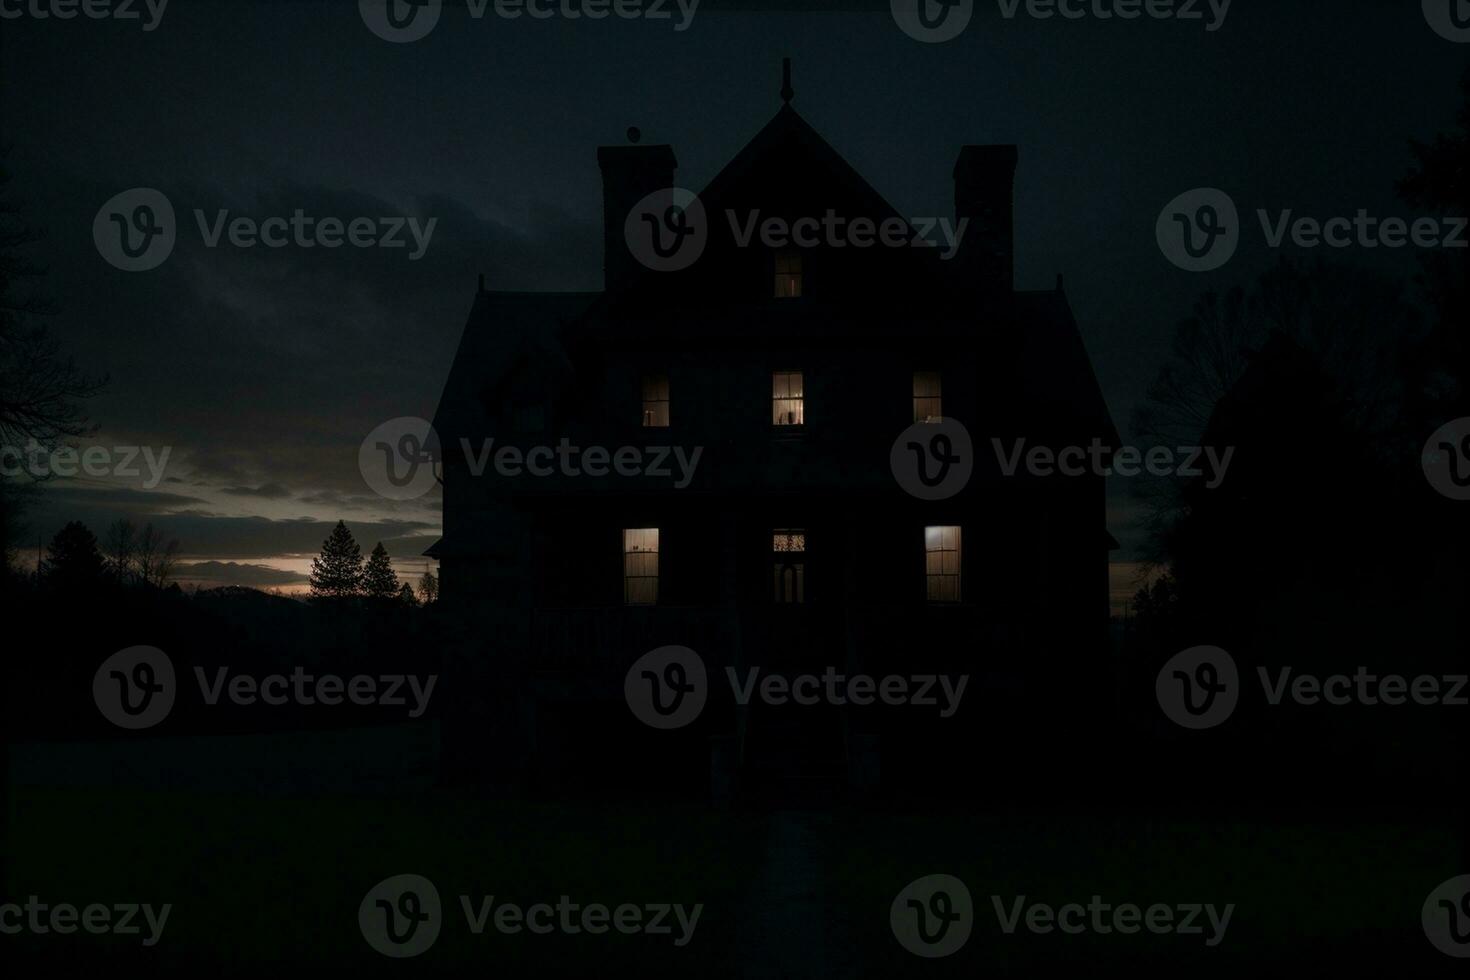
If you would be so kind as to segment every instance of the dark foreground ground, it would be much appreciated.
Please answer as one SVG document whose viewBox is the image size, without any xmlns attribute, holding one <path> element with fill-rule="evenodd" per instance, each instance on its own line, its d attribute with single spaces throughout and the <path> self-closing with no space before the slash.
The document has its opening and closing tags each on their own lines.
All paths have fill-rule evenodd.
<svg viewBox="0 0 1470 980">
<path fill-rule="evenodd" d="M 1430 948 L 1419 923 L 1428 890 L 1459 871 L 1456 817 L 1448 812 L 1340 809 L 1139 812 L 1081 800 L 1069 809 L 1028 807 L 1019 801 L 911 813 L 838 803 L 803 809 L 720 809 L 697 803 L 532 802 L 431 791 L 396 796 L 264 798 L 219 793 L 15 787 L 5 853 L 6 900 L 35 895 L 50 903 L 137 902 L 173 905 L 160 942 L 146 949 L 140 936 L 6 935 L 0 945 L 19 975 L 79 976 L 95 969 L 138 968 L 153 976 L 257 975 L 279 963 L 316 975 L 397 976 L 696 976 L 735 977 L 1039 976 L 1057 969 L 1237 977 L 1248 971 L 1302 969 L 1333 975 L 1449 976 L 1459 964 Z M 1235 905 L 1225 936 L 1212 947 L 1208 922 L 1200 935 L 1005 934 L 993 904 L 1087 902 L 1095 895 L 1109 902 Z M 678 947 L 679 926 L 668 935 L 471 933 L 459 896 L 528 905 L 543 902 L 704 906 L 688 943 Z M 358 906 L 377 881 L 407 872 L 432 880 L 445 906 L 442 930 L 434 947 L 414 959 L 392 960 L 370 949 L 358 925 Z M 901 948 L 890 926 L 890 905 L 909 881 L 940 872 L 963 880 L 973 897 L 974 930 L 964 948 L 944 959 L 921 959 Z"/>
</svg>

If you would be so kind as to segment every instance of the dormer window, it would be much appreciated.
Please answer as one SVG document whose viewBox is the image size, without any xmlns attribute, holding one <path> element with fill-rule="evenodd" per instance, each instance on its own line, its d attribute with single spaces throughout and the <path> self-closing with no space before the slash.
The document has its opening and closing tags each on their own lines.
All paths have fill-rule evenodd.
<svg viewBox="0 0 1470 980">
<path fill-rule="evenodd" d="M 772 420 L 773 425 L 783 427 L 804 426 L 804 395 L 803 376 L 801 371 L 773 371 Z"/>
<path fill-rule="evenodd" d="M 798 298 L 802 296 L 803 276 L 802 257 L 800 253 L 794 250 L 783 250 L 775 253 L 775 271 L 774 294 L 775 298 Z"/>
<path fill-rule="evenodd" d="M 942 393 L 940 371 L 914 371 L 913 376 L 913 405 L 915 422 L 937 422 L 942 420 Z"/>
<path fill-rule="evenodd" d="M 642 382 L 642 426 L 649 428 L 664 428 L 670 426 L 670 412 L 669 383 L 666 375 L 659 373 L 645 375 Z"/>
</svg>

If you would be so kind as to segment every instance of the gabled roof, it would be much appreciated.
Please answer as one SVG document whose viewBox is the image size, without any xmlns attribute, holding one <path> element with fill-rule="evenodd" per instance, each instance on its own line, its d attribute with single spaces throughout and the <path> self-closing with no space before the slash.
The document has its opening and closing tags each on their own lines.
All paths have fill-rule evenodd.
<svg viewBox="0 0 1470 980">
<path fill-rule="evenodd" d="M 1023 403 L 1030 416 L 1051 425 L 1070 442 L 1085 442 L 1097 437 L 1106 447 L 1118 448 L 1121 442 L 1072 311 L 1061 288 L 1043 291 L 1019 291 L 1015 293 L 1015 328 L 1018 332 Z"/>
<path fill-rule="evenodd" d="M 880 221 L 892 217 L 903 217 L 881 194 L 798 113 L 787 102 L 777 113 L 709 183 L 699 195 L 707 210 L 712 212 L 721 208 L 728 198 L 766 160 L 779 160 L 783 170 L 800 170 L 804 164 L 821 173 L 839 191 L 850 196 L 859 205 L 852 214 L 862 214 Z"/>
<path fill-rule="evenodd" d="M 457 434 L 487 431 L 484 400 L 522 356 L 543 362 L 562 363 L 565 359 L 558 337 L 560 326 L 587 310 L 600 293 L 584 292 L 490 292 L 482 290 L 478 292 L 462 333 L 432 425 L 442 440 L 453 440 Z"/>
</svg>

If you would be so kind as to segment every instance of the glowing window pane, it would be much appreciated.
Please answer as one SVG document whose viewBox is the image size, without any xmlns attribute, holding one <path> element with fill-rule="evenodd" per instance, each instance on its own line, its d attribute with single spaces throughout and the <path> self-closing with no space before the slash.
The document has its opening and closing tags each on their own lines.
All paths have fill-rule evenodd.
<svg viewBox="0 0 1470 980">
<path fill-rule="evenodd" d="M 938 602 L 959 602 L 961 598 L 961 530 L 959 526 L 931 526 L 925 528 L 925 562 L 928 600 Z"/>
<path fill-rule="evenodd" d="M 623 534 L 624 568 L 624 604 L 656 604 L 658 597 L 658 573 L 659 529 L 655 528 L 624 529 Z"/>
</svg>

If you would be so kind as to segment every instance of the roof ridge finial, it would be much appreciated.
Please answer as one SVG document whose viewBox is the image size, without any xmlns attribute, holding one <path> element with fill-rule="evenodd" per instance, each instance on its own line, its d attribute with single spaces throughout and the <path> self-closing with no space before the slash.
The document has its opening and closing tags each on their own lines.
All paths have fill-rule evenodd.
<svg viewBox="0 0 1470 980">
<path fill-rule="evenodd" d="M 783 85 L 780 93 L 783 103 L 789 104 L 794 96 L 794 93 L 791 82 L 791 58 L 786 56 L 783 60 Z"/>
</svg>

